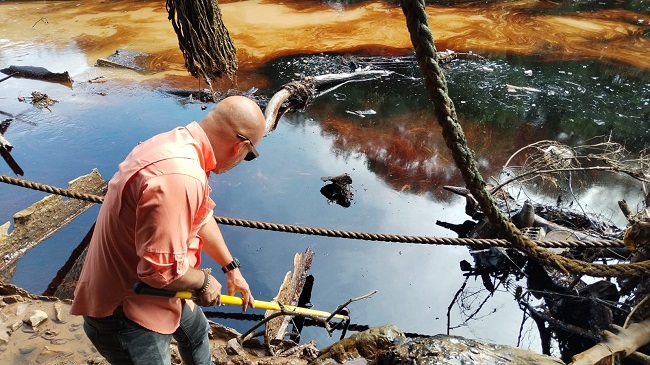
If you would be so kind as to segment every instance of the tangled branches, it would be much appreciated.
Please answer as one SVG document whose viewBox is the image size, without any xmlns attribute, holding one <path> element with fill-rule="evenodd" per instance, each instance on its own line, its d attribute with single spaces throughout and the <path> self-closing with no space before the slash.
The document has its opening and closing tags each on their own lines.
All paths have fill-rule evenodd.
<svg viewBox="0 0 650 365">
<path fill-rule="evenodd" d="M 486 300 L 497 291 L 504 290 L 512 295 L 524 313 L 522 324 L 530 317 L 538 328 L 544 353 L 549 354 L 555 343 L 565 361 L 569 362 L 574 355 L 586 350 L 602 340 L 604 331 L 617 326 L 624 328 L 630 320 L 635 323 L 649 322 L 650 306 L 646 305 L 650 287 L 647 276 L 608 278 L 601 280 L 561 272 L 553 268 L 544 266 L 515 250 L 471 250 L 475 263 L 461 262 L 461 268 L 467 277 L 472 276 L 480 277 L 485 291 L 481 294 Z M 554 141 L 540 141 L 519 149 L 504 164 L 502 175 L 507 178 L 491 190 L 506 212 L 516 211 L 518 203 L 512 187 L 517 186 L 524 192 L 529 188 L 540 189 L 539 181 L 554 188 L 568 189 L 582 212 L 562 208 L 559 196 L 556 207 L 536 203 L 534 224 L 553 221 L 553 226 L 547 226 L 546 239 L 552 234 L 584 234 L 585 238 L 600 237 L 621 238 L 623 231 L 586 213 L 572 189 L 572 176 L 583 172 L 589 181 L 597 177 L 586 173 L 603 172 L 629 176 L 640 182 L 643 188 L 642 207 L 638 212 L 623 212 L 632 226 L 625 232 L 635 232 L 635 247 L 626 249 L 588 250 L 566 250 L 558 254 L 570 259 L 586 262 L 625 262 L 636 263 L 650 259 L 649 233 L 650 203 L 647 184 L 650 180 L 650 161 L 645 150 L 640 152 L 638 158 L 629 159 L 631 154 L 620 145 L 606 138 L 593 144 L 570 147 Z M 458 305 L 464 322 L 476 319 L 485 301 L 473 312 L 467 309 L 468 304 L 475 308 L 477 291 L 466 296 L 468 290 L 464 283 L 448 309 L 448 314 L 453 305 Z M 636 357 L 646 357 L 650 350 L 646 347 L 637 350 Z M 469 234 L 486 234 L 490 231 L 473 229 Z M 517 226 L 516 213 L 511 218 Z M 516 283 L 525 277 L 526 283 Z M 448 318 L 448 328 L 454 328 Z"/>
<path fill-rule="evenodd" d="M 553 175 L 568 173 L 575 171 L 608 171 L 625 174 L 644 183 L 650 182 L 650 160 L 645 150 L 639 154 L 639 158 L 633 159 L 625 159 L 629 154 L 622 145 L 608 139 L 589 145 L 570 147 L 554 141 L 545 140 L 536 142 L 519 149 L 507 160 L 502 169 L 503 173 L 508 179 L 497 186 L 494 191 L 515 181 L 522 183 L 533 179 L 540 178 L 544 181 L 557 185 L 557 180 Z M 510 164 L 518 159 L 523 161 L 521 165 L 515 166 Z"/>
</svg>

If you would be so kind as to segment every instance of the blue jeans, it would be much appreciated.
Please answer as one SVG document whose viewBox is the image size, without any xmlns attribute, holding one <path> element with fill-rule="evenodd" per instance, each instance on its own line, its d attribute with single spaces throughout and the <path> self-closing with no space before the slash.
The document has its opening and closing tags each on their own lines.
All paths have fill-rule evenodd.
<svg viewBox="0 0 650 365">
<path fill-rule="evenodd" d="M 84 316 L 84 331 L 95 347 L 103 357 L 113 365 L 150 365 L 171 364 L 170 344 L 172 337 L 177 341 L 180 355 L 185 365 L 211 365 L 210 345 L 208 336 L 209 324 L 202 310 L 197 305 L 192 312 L 188 305 L 183 304 L 179 328 L 171 335 L 160 334 L 147 329 L 128 319 L 122 314 L 115 314 L 111 316 L 102 318 L 96 318 Z"/>
</svg>

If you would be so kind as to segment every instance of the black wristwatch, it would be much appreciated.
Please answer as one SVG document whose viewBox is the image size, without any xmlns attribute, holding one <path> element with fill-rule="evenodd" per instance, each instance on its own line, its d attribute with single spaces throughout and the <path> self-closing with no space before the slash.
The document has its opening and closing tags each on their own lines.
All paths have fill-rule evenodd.
<svg viewBox="0 0 650 365">
<path fill-rule="evenodd" d="M 233 261 L 228 264 L 227 266 L 221 268 L 224 273 L 228 273 L 228 272 L 240 267 L 241 266 L 240 262 L 237 258 L 233 258 Z"/>
</svg>

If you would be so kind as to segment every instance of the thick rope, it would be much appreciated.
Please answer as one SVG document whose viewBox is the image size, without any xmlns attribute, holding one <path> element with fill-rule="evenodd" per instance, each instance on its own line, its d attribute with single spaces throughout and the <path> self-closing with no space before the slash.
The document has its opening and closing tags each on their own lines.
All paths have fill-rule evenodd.
<svg viewBox="0 0 650 365">
<path fill-rule="evenodd" d="M 505 216 L 497 206 L 491 195 L 487 191 L 485 183 L 475 164 L 473 152 L 469 148 L 464 133 L 457 119 L 454 104 L 448 96 L 446 80 L 438 61 L 437 53 L 428 23 L 424 0 L 402 0 L 401 5 L 406 18 L 407 25 L 415 51 L 417 60 L 424 77 L 425 88 L 434 106 L 434 112 L 441 127 L 447 146 L 451 151 L 457 167 L 460 169 L 466 185 L 476 199 L 489 220 L 509 241 L 513 242 L 514 247 L 535 258 L 543 265 L 555 267 L 565 273 L 570 272 L 599 277 L 614 276 L 619 277 L 626 276 L 643 275 L 650 272 L 650 260 L 637 263 L 609 265 L 592 263 L 570 259 L 553 253 L 542 248 L 519 231 Z"/>
<path fill-rule="evenodd" d="M 515 247 L 509 240 L 501 239 L 455 238 L 371 233 L 297 226 L 225 217 L 214 216 L 217 223 L 234 226 L 290 233 L 372 241 L 437 245 L 454 245 L 471 246 L 475 248 L 482 248 L 499 247 L 506 248 Z M 19 186 L 96 203 L 102 203 L 104 198 L 101 196 L 71 191 L 4 175 L 0 175 L 0 181 Z M 551 248 L 609 248 L 625 246 L 622 240 L 597 240 L 592 240 L 535 241 L 540 247 Z"/>
<path fill-rule="evenodd" d="M 237 61 L 236 50 L 228 31 L 223 23 L 220 9 L 217 0 L 167 0 L 166 5 L 168 17 L 179 40 L 179 46 L 185 60 L 185 66 L 192 76 L 204 79 L 209 85 L 214 80 L 220 78 L 224 74 L 232 80 L 237 70 Z"/>
<path fill-rule="evenodd" d="M 104 198 L 100 196 L 89 194 L 76 192 L 65 189 L 55 187 L 22 179 L 12 177 L 5 175 L 0 175 L 0 182 L 8 183 L 14 185 L 59 195 L 86 201 L 97 203 L 102 203 Z"/>
</svg>

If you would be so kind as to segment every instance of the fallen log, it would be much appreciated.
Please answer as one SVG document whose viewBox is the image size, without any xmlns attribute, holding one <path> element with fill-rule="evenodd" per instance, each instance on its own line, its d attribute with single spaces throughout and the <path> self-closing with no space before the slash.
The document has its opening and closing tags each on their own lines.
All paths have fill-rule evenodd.
<svg viewBox="0 0 650 365">
<path fill-rule="evenodd" d="M 47 238 L 51 236 L 58 230 L 70 222 L 79 215 L 95 204 L 84 200 L 74 199 L 65 199 L 59 195 L 50 195 L 14 215 L 14 229 L 9 233 L 10 221 L 0 226 L 0 269 L 0 280 L 9 281 L 14 272 L 17 261 L 32 248 Z M 106 183 L 95 168 L 90 174 L 79 177 L 69 183 L 69 190 L 80 193 L 95 194 L 104 194 Z"/>
<path fill-rule="evenodd" d="M 0 72 L 4 73 L 13 77 L 33 79 L 57 83 L 71 84 L 72 80 L 67 71 L 59 73 L 52 72 L 43 67 L 31 66 L 17 66 L 13 65 L 0 70 Z"/>
<path fill-rule="evenodd" d="M 650 343 L 650 318 L 640 322 L 631 324 L 626 328 L 614 325 L 613 327 L 614 333 L 606 330 L 602 333 L 604 340 L 593 347 L 573 357 L 572 361 L 569 365 L 590 365 L 595 364 L 600 360 L 615 354 L 619 354 L 624 357 L 631 355 L 639 348 Z M 635 355 L 643 358 L 647 361 L 650 357 L 642 354 Z"/>
</svg>

